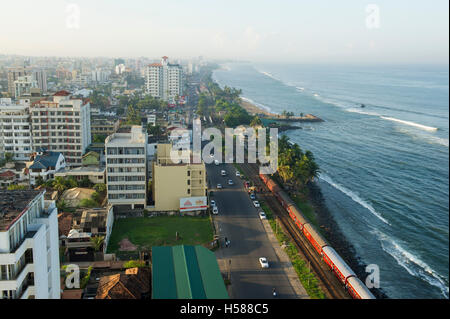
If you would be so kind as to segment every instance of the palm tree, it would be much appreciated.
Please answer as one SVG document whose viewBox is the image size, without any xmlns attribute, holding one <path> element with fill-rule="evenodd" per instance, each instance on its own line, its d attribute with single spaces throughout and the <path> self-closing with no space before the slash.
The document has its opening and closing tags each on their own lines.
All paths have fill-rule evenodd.
<svg viewBox="0 0 450 319">
<path fill-rule="evenodd" d="M 101 246 L 102 247 L 104 240 L 105 237 L 103 236 L 95 236 L 90 238 L 91 243 L 94 245 L 94 249 L 96 252 L 100 251 Z"/>
<path fill-rule="evenodd" d="M 66 185 L 64 179 L 61 177 L 59 176 L 55 178 L 52 185 L 53 185 L 53 188 L 57 190 L 60 194 L 61 193 L 66 189 Z"/>
</svg>

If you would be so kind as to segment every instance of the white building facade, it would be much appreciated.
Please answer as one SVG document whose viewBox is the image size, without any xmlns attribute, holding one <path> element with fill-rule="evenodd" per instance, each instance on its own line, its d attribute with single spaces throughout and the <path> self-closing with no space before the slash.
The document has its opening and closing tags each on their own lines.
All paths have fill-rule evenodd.
<svg viewBox="0 0 450 319">
<path fill-rule="evenodd" d="M 29 100 L 22 100 L 17 104 L 13 104 L 9 98 L 4 98 L 0 100 L 0 157 L 4 157 L 5 153 L 13 153 L 13 160 L 24 161 L 28 161 L 32 150 L 32 140 L 29 109 Z"/>
<path fill-rule="evenodd" d="M 122 205 L 131 206 L 132 209 L 137 208 L 145 208 L 146 204 L 147 194 L 147 132 L 140 126 L 132 126 L 130 132 L 117 132 L 107 137 L 105 141 L 106 167 L 106 174 L 108 201 L 112 205 Z"/>
<path fill-rule="evenodd" d="M 57 209 L 54 201 L 44 201 L 44 191 L 1 191 L 0 196 L 0 296 L 4 299 L 60 299 L 60 274 L 59 251 L 58 232 Z"/>
<path fill-rule="evenodd" d="M 174 101 L 177 96 L 181 96 L 183 87 L 182 79 L 183 75 L 182 67 L 178 64 L 172 64 L 168 62 L 168 57 L 164 56 L 161 61 L 161 63 L 154 63 L 147 66 L 145 78 L 146 82 L 146 93 L 156 98 L 159 98 L 166 101 Z"/>
<path fill-rule="evenodd" d="M 59 91 L 53 97 L 53 101 L 41 101 L 31 106 L 30 111 L 32 124 L 33 146 L 34 150 L 45 148 L 50 151 L 61 152 L 64 156 L 68 166 L 81 166 L 82 160 L 82 156 L 91 142 L 90 103 L 81 99 L 72 99 L 70 93 L 65 91 Z"/>
</svg>

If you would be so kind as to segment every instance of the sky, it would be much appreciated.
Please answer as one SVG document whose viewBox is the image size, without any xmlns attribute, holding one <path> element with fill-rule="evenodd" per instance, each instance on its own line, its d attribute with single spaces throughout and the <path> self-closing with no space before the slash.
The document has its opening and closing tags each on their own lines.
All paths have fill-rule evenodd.
<svg viewBox="0 0 450 319">
<path fill-rule="evenodd" d="M 165 55 L 176 58 L 187 58 L 199 56 L 214 59 L 248 60 L 258 62 L 341 63 L 403 63 L 448 64 L 449 50 L 449 4 L 447 0 L 420 1 L 416 0 L 372 0 L 368 1 L 358 0 L 186 0 L 9 0 L 3 1 L 0 22 L 0 54 L 13 54 L 37 56 L 54 56 L 159 57 Z"/>
</svg>

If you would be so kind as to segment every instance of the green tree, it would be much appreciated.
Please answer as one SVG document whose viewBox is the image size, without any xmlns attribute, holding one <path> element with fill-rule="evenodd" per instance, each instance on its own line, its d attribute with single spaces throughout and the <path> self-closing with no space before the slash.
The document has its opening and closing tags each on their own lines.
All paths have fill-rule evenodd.
<svg viewBox="0 0 450 319">
<path fill-rule="evenodd" d="M 94 250 L 98 252 L 101 248 L 104 242 L 105 237 L 103 236 L 95 236 L 90 238 L 91 243 L 94 245 Z"/>
<path fill-rule="evenodd" d="M 93 139 L 93 143 L 104 143 L 106 138 L 106 136 L 104 135 L 94 134 Z"/>
<path fill-rule="evenodd" d="M 13 159 L 13 153 L 6 152 L 5 154 L 4 152 L 4 157 L 7 163 L 12 161 Z"/>
<path fill-rule="evenodd" d="M 102 194 L 106 193 L 106 184 L 102 183 L 97 183 L 99 184 L 95 184 L 93 188 L 99 193 L 103 193 Z"/>
</svg>

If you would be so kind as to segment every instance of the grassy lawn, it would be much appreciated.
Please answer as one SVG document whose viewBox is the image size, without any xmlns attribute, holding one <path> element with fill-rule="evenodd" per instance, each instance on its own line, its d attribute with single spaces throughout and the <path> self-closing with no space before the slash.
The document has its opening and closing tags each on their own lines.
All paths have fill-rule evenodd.
<svg viewBox="0 0 450 319">
<path fill-rule="evenodd" d="M 156 217 L 144 217 L 119 219 L 115 220 L 108 248 L 108 253 L 118 252 L 119 243 L 122 239 L 127 238 L 136 246 L 150 248 L 153 246 L 172 245 L 194 245 L 207 243 L 213 239 L 213 234 L 210 217 L 168 216 L 160 216 Z M 175 240 L 176 232 L 179 232 L 180 240 Z"/>
</svg>

